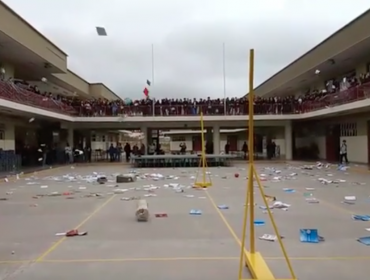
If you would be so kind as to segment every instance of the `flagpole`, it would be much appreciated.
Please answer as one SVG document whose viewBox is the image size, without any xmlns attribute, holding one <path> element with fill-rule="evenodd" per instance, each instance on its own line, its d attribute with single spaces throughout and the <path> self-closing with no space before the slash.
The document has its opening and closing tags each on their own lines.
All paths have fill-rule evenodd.
<svg viewBox="0 0 370 280">
<path fill-rule="evenodd" d="M 223 52 L 223 86 L 224 102 L 224 112 L 225 116 L 227 114 L 226 99 L 226 71 L 225 54 L 225 43 L 223 43 L 222 54 Z"/>
<path fill-rule="evenodd" d="M 151 47 L 151 69 L 152 67 L 151 72 L 152 70 L 151 76 L 152 74 L 151 81 L 152 85 L 154 85 L 154 44 L 152 44 Z M 155 115 L 155 99 L 153 96 L 152 101 L 152 112 L 154 117 Z"/>
</svg>

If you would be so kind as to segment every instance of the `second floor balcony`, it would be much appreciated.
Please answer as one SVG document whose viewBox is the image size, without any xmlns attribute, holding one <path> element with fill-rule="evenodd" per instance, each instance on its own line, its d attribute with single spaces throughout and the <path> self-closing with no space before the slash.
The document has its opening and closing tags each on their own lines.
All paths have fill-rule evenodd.
<svg viewBox="0 0 370 280">
<path fill-rule="evenodd" d="M 221 100 L 185 101 L 171 100 L 166 99 L 161 102 L 157 101 L 153 104 L 151 100 L 124 101 L 120 100 L 110 102 L 103 100 L 98 100 L 82 101 L 76 100 L 67 102 L 50 97 L 46 97 L 42 95 L 20 87 L 10 82 L 0 81 L 0 98 L 22 104 L 72 116 L 98 117 L 107 116 L 163 116 L 199 116 L 201 112 L 205 115 L 219 116 L 228 115 L 249 115 L 249 106 L 248 99 L 243 98 L 237 99 L 228 99 L 225 103 Z M 342 91 L 333 93 L 321 94 L 312 94 L 299 98 L 290 97 L 284 98 L 256 98 L 254 102 L 254 114 L 259 115 L 298 114 L 305 113 L 349 103 L 365 99 L 370 97 L 370 84 L 364 84 Z"/>
</svg>

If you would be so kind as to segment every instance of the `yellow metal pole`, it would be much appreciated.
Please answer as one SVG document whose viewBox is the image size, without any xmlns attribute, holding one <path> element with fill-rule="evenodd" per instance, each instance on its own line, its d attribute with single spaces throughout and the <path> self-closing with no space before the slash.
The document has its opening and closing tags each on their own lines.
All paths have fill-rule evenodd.
<svg viewBox="0 0 370 280">
<path fill-rule="evenodd" d="M 247 186 L 244 209 L 244 214 L 242 231 L 241 246 L 240 250 L 239 269 L 238 278 L 239 280 L 243 279 L 243 272 L 244 264 L 243 262 L 245 258 L 245 246 L 246 232 L 248 216 L 248 210 L 250 202 L 250 197 L 249 186 Z M 252 169 L 249 169 L 248 176 L 248 178 L 253 178 L 253 173 L 251 173 Z"/>
<path fill-rule="evenodd" d="M 202 170 L 203 182 L 205 185 L 206 179 L 206 171 L 205 162 L 206 158 L 205 153 L 205 146 L 204 127 L 203 114 L 201 111 L 200 115 L 201 129 L 201 136 L 202 152 L 201 156 L 202 164 Z"/>
<path fill-rule="evenodd" d="M 245 243 L 246 235 L 248 220 L 248 211 L 250 214 L 250 252 L 253 253 L 255 252 L 254 233 L 254 195 L 253 191 L 254 165 L 254 161 L 253 155 L 254 151 L 254 147 L 253 122 L 253 75 L 254 51 L 252 50 L 250 51 L 249 72 L 250 70 L 249 79 L 249 124 L 248 122 L 249 130 L 248 129 L 249 158 L 248 181 L 246 190 L 245 203 L 242 232 L 239 266 L 239 271 L 238 275 L 239 280 L 243 280 L 243 262 L 245 255 Z"/>
<path fill-rule="evenodd" d="M 277 227 L 275 220 L 269 207 L 268 208 L 268 204 L 262 184 L 259 178 L 256 170 L 254 170 L 254 173 L 259 189 L 265 205 L 267 207 L 267 211 L 271 222 L 278 241 L 283 253 L 286 262 L 290 273 L 292 278 L 293 279 L 297 279 L 290 260 L 284 245 L 282 241 L 282 238 Z"/>
<path fill-rule="evenodd" d="M 252 254 L 255 253 L 255 239 L 254 216 L 254 197 L 253 180 L 253 170 L 255 169 L 254 164 L 254 82 L 254 50 L 252 49 L 250 50 L 249 65 L 249 91 L 248 95 L 249 99 L 249 119 L 248 123 L 249 137 L 248 141 L 249 151 L 248 153 L 249 157 L 249 167 L 251 172 L 249 172 L 249 176 L 252 176 L 248 181 L 249 197 L 250 197 L 249 201 L 250 225 L 250 251 Z"/>
</svg>

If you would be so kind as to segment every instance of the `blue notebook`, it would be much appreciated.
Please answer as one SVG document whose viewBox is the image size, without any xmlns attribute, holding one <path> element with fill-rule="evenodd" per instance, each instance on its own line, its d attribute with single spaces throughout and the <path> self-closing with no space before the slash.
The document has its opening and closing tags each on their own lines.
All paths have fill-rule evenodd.
<svg viewBox="0 0 370 280">
<path fill-rule="evenodd" d="M 354 220 L 361 221 L 370 221 L 370 215 L 353 215 L 352 217 Z"/>
<path fill-rule="evenodd" d="M 320 236 L 317 229 L 300 229 L 300 241 L 304 243 L 318 243 L 324 241 L 324 238 Z"/>
<path fill-rule="evenodd" d="M 254 220 L 254 225 L 257 226 L 261 226 L 265 225 L 265 221 L 261 220 Z"/>
<path fill-rule="evenodd" d="M 202 215 L 202 211 L 197 209 L 191 209 L 189 213 L 191 215 Z"/>
<path fill-rule="evenodd" d="M 369 246 L 370 244 L 370 236 L 365 236 L 367 237 L 362 237 L 357 239 L 357 241 L 365 245 Z"/>
</svg>

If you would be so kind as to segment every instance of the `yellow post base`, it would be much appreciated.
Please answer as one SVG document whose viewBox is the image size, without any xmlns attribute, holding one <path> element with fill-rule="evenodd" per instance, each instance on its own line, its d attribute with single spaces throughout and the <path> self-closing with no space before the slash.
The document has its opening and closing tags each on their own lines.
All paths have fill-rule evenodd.
<svg viewBox="0 0 370 280">
<path fill-rule="evenodd" d="M 248 268 L 253 279 L 274 280 L 276 279 L 271 271 L 267 265 L 261 254 L 259 252 L 251 253 L 247 251 L 245 251 L 245 255 L 246 267 Z"/>
<path fill-rule="evenodd" d="M 194 185 L 194 187 L 199 188 L 207 188 L 212 186 L 212 183 L 210 182 L 195 182 Z"/>
</svg>

